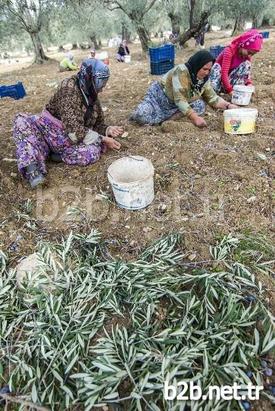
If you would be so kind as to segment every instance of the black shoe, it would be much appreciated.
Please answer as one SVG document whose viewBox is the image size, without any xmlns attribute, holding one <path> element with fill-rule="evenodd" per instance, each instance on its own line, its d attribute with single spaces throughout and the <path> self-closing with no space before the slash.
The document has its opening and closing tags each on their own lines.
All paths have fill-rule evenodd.
<svg viewBox="0 0 275 411">
<path fill-rule="evenodd" d="M 31 186 L 31 188 L 35 188 L 40 185 L 41 185 L 45 182 L 45 178 L 43 174 L 40 171 L 37 164 L 35 163 L 33 163 L 26 167 L 25 172 L 26 170 L 26 178 L 30 184 Z"/>
<path fill-rule="evenodd" d="M 49 156 L 49 159 L 54 162 L 62 162 L 61 154 L 51 152 Z"/>
</svg>

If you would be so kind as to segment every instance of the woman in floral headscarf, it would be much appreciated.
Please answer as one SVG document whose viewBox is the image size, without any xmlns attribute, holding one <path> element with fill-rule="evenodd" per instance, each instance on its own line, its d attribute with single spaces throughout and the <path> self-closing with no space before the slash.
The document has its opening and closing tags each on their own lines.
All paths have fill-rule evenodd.
<svg viewBox="0 0 275 411">
<path fill-rule="evenodd" d="M 23 177 L 28 180 L 32 188 L 45 183 L 46 167 L 45 161 L 49 157 L 54 161 L 62 161 L 70 165 L 87 165 L 97 161 L 106 148 L 119 149 L 121 144 L 114 139 L 123 133 L 122 127 L 105 125 L 104 118 L 98 96 L 105 86 L 109 77 L 109 67 L 97 59 L 87 59 L 82 64 L 78 74 L 63 80 L 61 84 L 46 106 L 45 110 L 39 115 L 31 115 L 20 113 L 15 117 L 13 134 L 17 149 L 16 152 L 19 170 Z"/>
<path fill-rule="evenodd" d="M 220 92 L 221 91 L 231 95 L 232 94 L 234 85 L 251 85 L 252 83 L 250 76 L 251 74 L 251 57 L 261 50 L 263 42 L 262 36 L 255 28 L 244 33 L 232 41 L 230 45 L 226 47 L 216 60 L 216 61 L 212 68 L 210 76 L 210 80 L 213 87 L 216 92 Z"/>
</svg>

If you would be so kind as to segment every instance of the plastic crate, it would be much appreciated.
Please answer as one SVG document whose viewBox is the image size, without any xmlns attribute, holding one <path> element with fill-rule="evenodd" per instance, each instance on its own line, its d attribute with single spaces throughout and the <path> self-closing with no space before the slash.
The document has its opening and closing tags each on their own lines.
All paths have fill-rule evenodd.
<svg viewBox="0 0 275 411">
<path fill-rule="evenodd" d="M 151 72 L 152 75 L 161 75 L 166 73 L 171 69 L 174 67 L 174 60 L 169 60 L 165 61 L 156 63 L 151 62 L 150 64 Z"/>
<path fill-rule="evenodd" d="M 211 46 L 209 50 L 213 57 L 216 59 L 221 53 L 225 48 L 225 46 L 217 45 L 215 46 Z"/>
<path fill-rule="evenodd" d="M 268 39 L 269 37 L 269 33 L 270 35 L 269 31 L 264 31 L 260 33 L 263 35 L 261 36 L 265 39 Z"/>
<path fill-rule="evenodd" d="M 24 97 L 26 94 L 24 87 L 21 81 L 16 84 L 7 86 L 0 86 L 0 98 L 9 97 L 16 99 L 20 99 Z"/>
<path fill-rule="evenodd" d="M 175 58 L 175 46 L 171 44 L 167 44 L 160 47 L 155 48 L 151 47 L 149 48 L 150 62 L 152 63 L 156 63 L 174 60 Z"/>
</svg>

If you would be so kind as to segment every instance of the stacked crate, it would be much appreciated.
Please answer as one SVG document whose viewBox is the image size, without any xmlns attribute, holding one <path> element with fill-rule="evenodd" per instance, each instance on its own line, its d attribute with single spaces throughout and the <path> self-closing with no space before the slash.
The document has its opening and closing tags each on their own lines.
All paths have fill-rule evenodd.
<svg viewBox="0 0 275 411">
<path fill-rule="evenodd" d="M 164 74 L 168 71 L 174 67 L 175 53 L 175 46 L 171 44 L 167 44 L 160 47 L 155 47 L 157 48 L 151 47 L 149 49 L 151 74 L 156 75 L 160 75 Z"/>
</svg>

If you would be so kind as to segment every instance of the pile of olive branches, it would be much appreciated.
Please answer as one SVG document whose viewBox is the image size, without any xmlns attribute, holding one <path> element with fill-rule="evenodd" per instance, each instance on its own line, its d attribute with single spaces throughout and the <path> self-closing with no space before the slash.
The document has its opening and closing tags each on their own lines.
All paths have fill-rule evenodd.
<svg viewBox="0 0 275 411">
<path fill-rule="evenodd" d="M 171 235 L 156 242 L 141 254 L 137 261 L 127 262 L 106 257 L 105 245 L 96 230 L 87 235 L 71 234 L 59 244 L 39 244 L 38 252 L 40 262 L 36 274 L 29 274 L 19 287 L 16 278 L 16 271 L 10 268 L 5 254 L 0 253 L 0 362 L 2 370 L 2 384 L 8 384 L 13 394 L 55 410 L 64 410 L 79 404 L 86 410 L 105 404 L 116 404 L 127 410 L 184 410 L 187 405 L 193 410 L 231 410 L 243 406 L 238 402 L 204 399 L 194 402 L 165 401 L 163 393 L 164 382 L 193 381 L 206 391 L 210 385 L 231 385 L 235 382 L 246 385 L 251 382 L 262 386 L 262 374 L 259 366 L 261 356 L 266 355 L 275 345 L 273 319 L 266 306 L 262 284 L 256 280 L 257 271 L 272 276 L 272 262 L 267 259 L 275 251 L 259 240 L 257 245 L 251 240 L 228 236 L 209 250 L 213 259 L 203 265 L 184 261 L 180 248 L 181 236 Z"/>
</svg>

